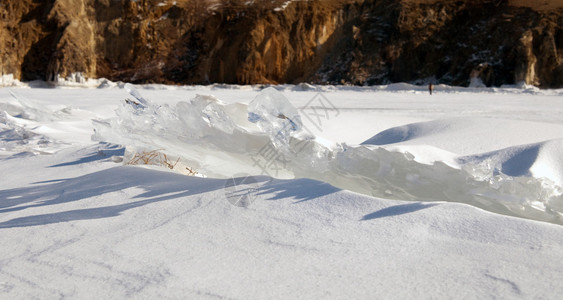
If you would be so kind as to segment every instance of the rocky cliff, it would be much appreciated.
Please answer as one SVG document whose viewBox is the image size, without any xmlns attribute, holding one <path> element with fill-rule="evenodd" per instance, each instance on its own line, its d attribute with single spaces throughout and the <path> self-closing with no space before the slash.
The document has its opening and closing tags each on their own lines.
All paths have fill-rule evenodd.
<svg viewBox="0 0 563 300">
<path fill-rule="evenodd" d="M 192 83 L 295 83 L 304 81 L 317 83 L 378 84 L 401 81 L 422 83 L 432 81 L 456 85 L 483 84 L 488 86 L 524 82 L 546 88 L 563 86 L 563 0 L 522 1 L 514 0 L 330 0 L 323 1 L 235 0 L 2 0 L 0 4 L 0 60 L 3 74 L 11 73 L 24 80 L 42 79 L 52 81 L 79 72 L 88 77 L 100 77 L 131 82 Z"/>
</svg>

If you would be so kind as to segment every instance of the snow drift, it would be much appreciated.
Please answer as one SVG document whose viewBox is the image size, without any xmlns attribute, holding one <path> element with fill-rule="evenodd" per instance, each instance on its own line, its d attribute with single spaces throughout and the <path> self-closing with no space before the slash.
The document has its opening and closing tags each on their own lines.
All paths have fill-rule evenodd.
<svg viewBox="0 0 563 300">
<path fill-rule="evenodd" d="M 225 104 L 215 97 L 198 95 L 188 102 L 180 102 L 174 105 L 157 105 L 144 98 L 130 85 L 126 86 L 133 98 L 122 102 L 116 112 L 117 118 L 95 121 L 95 140 L 127 145 L 129 154 L 157 150 L 182 159 L 182 163 L 209 177 L 225 178 L 242 175 L 266 175 L 277 178 L 309 178 L 324 181 L 340 188 L 384 198 L 425 201 L 446 201 L 467 203 L 494 212 L 556 223 L 563 224 L 563 197 L 561 187 L 547 176 L 542 167 L 556 156 L 548 153 L 557 147 L 546 143 L 537 154 L 545 158 L 530 164 L 529 172 L 511 167 L 509 155 L 493 154 L 458 159 L 459 166 L 451 166 L 441 162 L 430 164 L 418 163 L 411 154 L 389 151 L 377 146 L 367 145 L 354 146 L 328 142 L 317 138 L 304 127 L 298 112 L 283 95 L 273 88 L 264 89 L 250 104 Z M 534 150 L 522 150 L 524 157 Z M 410 134 L 411 138 L 424 133 L 420 133 Z"/>
<path fill-rule="evenodd" d="M 559 299 L 563 292 L 563 226 L 497 214 L 460 203 L 401 201 L 400 194 L 452 201 L 472 199 L 506 211 L 509 203 L 545 218 L 543 203 L 553 206 L 558 202 L 536 195 L 542 201 L 520 205 L 543 175 L 557 183 L 561 175 L 562 101 L 562 90 L 472 89 L 440 86 L 434 95 L 406 84 L 379 87 L 278 86 L 300 115 L 282 100 L 265 99 L 258 86 L 143 86 L 140 94 L 127 85 L 133 95 L 128 95 L 123 83 L 111 83 L 103 88 L 0 88 L 0 229 L 4 243 L 0 250 L 0 294 L 9 299 L 48 298 L 246 298 L 374 298 L 455 298 L 465 294 L 472 298 L 526 298 Z M 339 111 L 338 117 L 323 120 L 321 131 L 315 131 L 310 116 L 320 107 L 308 105 L 320 90 Z M 417 132 L 408 139 L 379 139 L 380 145 L 355 146 L 384 131 L 398 132 L 403 125 Z M 389 190 L 384 199 L 339 189 L 326 181 L 377 195 Z M 123 145 L 92 141 L 92 119 L 96 119 L 96 137 L 119 140 Z M 252 194 L 238 203 L 241 182 L 250 186 Z M 247 175 L 264 173 L 276 177 L 322 177 L 325 182 L 306 178 L 284 179 Z M 155 162 L 164 166 L 130 166 L 135 160 Z M 165 168 L 188 174 L 230 178 L 205 178 L 179 175 Z M 511 179 L 527 190 L 522 193 L 509 187 Z M 477 193 L 500 198 L 506 190 L 505 198 L 482 199 Z M 552 192 L 554 187 L 545 186 L 535 192 Z M 232 177 L 228 176 L 245 168 L 250 172 Z M 507 179 L 497 185 L 491 178 Z M 272 143 L 275 138 L 286 151 Z M 327 153 L 315 160 L 311 155 Z M 216 96 L 195 96 L 200 92 Z"/>
</svg>

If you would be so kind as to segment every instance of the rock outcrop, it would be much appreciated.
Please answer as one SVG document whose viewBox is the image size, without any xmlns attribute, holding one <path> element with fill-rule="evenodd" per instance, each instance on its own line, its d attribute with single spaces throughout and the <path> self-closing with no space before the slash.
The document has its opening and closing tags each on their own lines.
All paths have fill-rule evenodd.
<svg viewBox="0 0 563 300">
<path fill-rule="evenodd" d="M 0 60 L 3 74 L 11 74 L 23 80 L 39 79 L 53 81 L 79 73 L 85 76 L 142 83 L 156 82 L 185 84 L 218 82 L 246 84 L 261 83 L 291 83 L 304 82 L 365 85 L 404 81 L 418 83 L 430 82 L 463 85 L 477 82 L 488 86 L 523 82 L 547 88 L 563 87 L 563 0 L 528 1 L 508 0 L 327 0 L 298 1 L 206 0 L 3 0 L 0 4 Z"/>
</svg>

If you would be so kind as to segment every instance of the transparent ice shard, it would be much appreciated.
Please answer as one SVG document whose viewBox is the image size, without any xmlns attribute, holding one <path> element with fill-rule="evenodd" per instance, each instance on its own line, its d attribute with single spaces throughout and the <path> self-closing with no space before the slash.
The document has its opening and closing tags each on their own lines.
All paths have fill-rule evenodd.
<svg viewBox="0 0 563 300">
<path fill-rule="evenodd" d="M 181 102 L 173 106 L 154 104 L 137 93 L 138 99 L 143 99 L 145 107 L 141 109 L 135 104 L 122 103 L 116 112 L 117 118 L 95 122 L 96 133 L 94 139 L 101 141 L 158 151 L 181 159 L 181 163 L 208 177 L 228 178 L 236 174 L 263 175 L 279 178 L 309 178 L 327 182 L 337 187 L 384 198 L 418 201 L 445 201 L 467 203 L 493 212 L 563 224 L 563 194 L 560 187 L 533 176 L 510 176 L 486 161 L 482 164 L 457 169 L 440 162 L 429 165 L 416 162 L 411 156 L 374 146 L 351 146 L 343 144 L 328 145 L 303 134 L 303 126 L 298 112 L 283 95 L 272 88 L 263 90 L 246 108 L 243 104 L 225 105 L 213 96 L 198 96 L 188 102 Z M 250 130 L 249 121 L 258 126 Z"/>
<path fill-rule="evenodd" d="M 282 93 L 271 87 L 261 91 L 248 106 L 248 120 L 253 123 L 256 123 L 261 130 L 269 136 L 274 146 L 286 154 L 291 154 L 290 138 L 293 134 L 302 131 L 303 124 L 300 116 L 297 110 Z"/>
</svg>

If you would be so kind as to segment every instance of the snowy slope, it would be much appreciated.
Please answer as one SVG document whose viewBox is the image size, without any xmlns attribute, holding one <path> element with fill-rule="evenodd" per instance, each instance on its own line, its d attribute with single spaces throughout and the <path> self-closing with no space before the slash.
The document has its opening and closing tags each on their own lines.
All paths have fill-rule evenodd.
<svg viewBox="0 0 563 300">
<path fill-rule="evenodd" d="M 8 298 L 51 298 L 63 295 L 79 298 L 183 298 L 188 297 L 215 298 L 309 298 L 313 297 L 354 298 L 451 297 L 468 296 L 472 298 L 495 297 L 554 298 L 561 294 L 563 233 L 560 226 L 497 215 L 459 204 L 406 202 L 377 199 L 340 190 L 321 182 L 305 179 L 266 182 L 258 189 L 254 203 L 246 209 L 234 206 L 225 200 L 225 180 L 189 177 L 154 169 L 118 165 L 109 159 L 116 149 L 68 149 L 52 156 L 37 156 L 4 161 L 2 166 L 12 174 L 8 181 L 3 180 L 0 195 L 3 201 L 0 223 L 4 245 L 1 249 L 2 265 L 0 280 L 3 294 Z M 30 172 L 21 172 L 23 166 L 28 166 Z"/>
<path fill-rule="evenodd" d="M 559 225 L 496 214 L 462 203 L 405 201 L 367 196 L 311 179 L 275 179 L 265 176 L 252 176 L 252 180 L 233 189 L 228 178 L 185 176 L 161 166 L 124 166 L 124 146 L 91 141 L 94 125 L 91 120 L 114 118 L 121 101 L 132 96 L 118 86 L 101 89 L 41 89 L 11 88 L 17 99 L 6 89 L 0 89 L 0 151 L 0 231 L 4 242 L 0 250 L 0 298 L 277 298 L 538 298 L 557 299 L 563 292 L 563 228 Z M 440 160 L 454 168 L 487 162 L 492 169 L 515 178 L 548 178 L 561 183 L 562 104 L 560 91 L 493 90 L 473 90 L 444 87 L 431 97 L 413 87 L 340 88 L 318 87 L 304 91 L 302 87 L 284 86 L 278 87 L 302 115 L 303 122 L 324 145 L 334 145 L 327 141 L 346 142 L 352 147 L 364 141 L 372 147 L 408 153 L 424 165 Z M 151 86 L 137 88 L 151 102 L 171 105 L 194 98 L 196 94 L 212 95 L 229 104 L 228 112 L 235 115 L 261 92 L 257 87 L 183 87 Z M 310 101 L 320 92 L 335 107 L 317 128 L 313 112 L 319 112 Z M 248 196 L 245 208 L 231 204 L 241 193 Z M 249 125 L 246 129 L 252 132 L 258 129 Z"/>
</svg>

